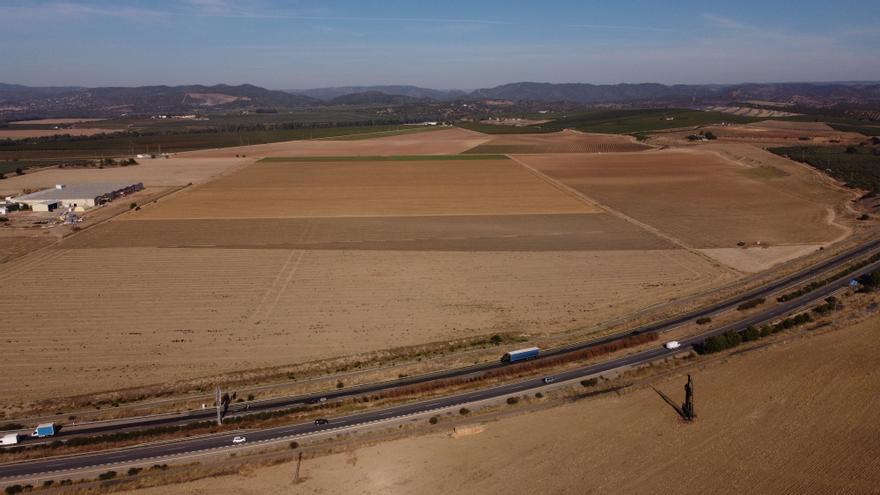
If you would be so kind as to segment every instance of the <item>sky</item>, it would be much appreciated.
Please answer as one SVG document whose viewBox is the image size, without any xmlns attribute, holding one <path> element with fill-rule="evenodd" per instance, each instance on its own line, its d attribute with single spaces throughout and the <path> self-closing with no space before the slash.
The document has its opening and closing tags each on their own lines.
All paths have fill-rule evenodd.
<svg viewBox="0 0 880 495">
<path fill-rule="evenodd" d="M 708 83 L 880 80 L 880 12 L 875 1 L 835 0 L 709 2 L 705 1 L 597 1 L 585 0 L 523 1 L 518 0 L 358 1 L 189 0 L 185 1 L 40 1 L 0 0 L 0 82 L 34 85 L 129 86 L 160 84 L 254 84 L 274 89 L 300 89 L 331 86 L 409 84 L 442 89 L 474 89 L 518 81 L 608 83 Z"/>
</svg>

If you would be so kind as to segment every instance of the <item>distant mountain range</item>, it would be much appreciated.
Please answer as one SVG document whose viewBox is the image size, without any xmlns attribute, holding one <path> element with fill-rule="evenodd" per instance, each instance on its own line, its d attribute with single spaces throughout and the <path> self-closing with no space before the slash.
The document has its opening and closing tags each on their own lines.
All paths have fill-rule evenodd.
<svg viewBox="0 0 880 495">
<path fill-rule="evenodd" d="M 417 99 L 449 100 L 463 98 L 467 96 L 466 92 L 458 90 L 452 90 L 446 91 L 407 85 L 384 85 L 382 86 L 357 86 L 320 88 L 301 90 L 288 90 L 289 93 L 303 95 L 319 99 L 325 101 L 330 101 L 343 96 L 362 93 L 380 93 L 388 95 L 393 95 L 404 96 Z"/>
<path fill-rule="evenodd" d="M 217 107 L 225 109 L 246 108 L 293 108 L 321 104 L 320 100 L 305 96 L 248 85 L 231 86 L 227 85 L 204 86 L 200 85 L 84 88 L 80 87 L 44 87 L 38 88 L 0 83 L 0 115 L 11 114 L 53 116 L 93 116 L 100 117 L 133 114 L 180 113 Z"/>
<path fill-rule="evenodd" d="M 600 85 L 576 83 L 560 84 L 529 82 L 519 82 L 467 92 L 454 90 L 445 91 L 404 85 L 319 88 L 296 91 L 278 91 L 250 85 L 107 87 L 94 88 L 74 87 L 33 87 L 0 83 L 0 120 L 27 117 L 107 117 L 132 114 L 190 113 L 200 111 L 222 112 L 241 109 L 286 109 L 332 105 L 368 106 L 372 105 L 399 106 L 416 103 L 468 100 L 500 100 L 542 102 L 562 102 L 586 105 L 607 104 L 666 106 L 695 106 L 749 101 L 770 102 L 789 105 L 824 107 L 839 105 L 880 108 L 880 83 L 754 83 L 731 85 L 664 85 L 655 83 Z"/>
</svg>

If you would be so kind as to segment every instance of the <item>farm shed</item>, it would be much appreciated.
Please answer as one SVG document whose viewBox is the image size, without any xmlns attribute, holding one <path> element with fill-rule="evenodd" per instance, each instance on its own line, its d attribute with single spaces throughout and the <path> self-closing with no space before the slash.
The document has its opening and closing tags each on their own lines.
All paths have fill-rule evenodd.
<svg viewBox="0 0 880 495">
<path fill-rule="evenodd" d="M 51 211 L 59 207 L 73 207 L 78 210 L 85 210 L 143 189 L 143 183 L 138 182 L 134 183 L 94 183 L 69 186 L 59 184 L 52 188 L 12 198 L 12 202 L 29 205 L 34 211 Z"/>
</svg>

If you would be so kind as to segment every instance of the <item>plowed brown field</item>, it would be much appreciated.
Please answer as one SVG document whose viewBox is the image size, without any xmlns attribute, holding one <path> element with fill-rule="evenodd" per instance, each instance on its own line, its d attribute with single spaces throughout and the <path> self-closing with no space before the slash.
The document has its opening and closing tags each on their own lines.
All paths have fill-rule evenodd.
<svg viewBox="0 0 880 495">
<path fill-rule="evenodd" d="M 674 245 L 631 224 L 607 214 L 548 214 L 544 215 L 483 215 L 328 218 L 205 220 L 155 220 L 110 222 L 100 229 L 91 229 L 63 242 L 65 248 L 147 247 L 210 247 L 247 248 L 453 251 L 537 251 L 674 249 Z"/>
<path fill-rule="evenodd" d="M 813 186 L 825 191 L 827 202 L 820 203 L 799 193 L 799 188 L 806 186 L 796 178 L 783 177 L 762 179 L 746 172 L 751 169 L 711 153 L 688 150 L 605 155 L 583 155 L 523 156 L 519 159 L 604 205 L 669 234 L 693 247 L 702 248 L 734 247 L 739 242 L 769 244 L 816 244 L 837 239 L 845 230 L 829 224 L 830 210 L 842 199 L 841 194 L 817 184 Z"/>
<path fill-rule="evenodd" d="M 413 215 L 569 213 L 585 213 L 602 211 L 557 189 L 512 160 L 503 160 L 332 162 L 281 162 L 257 163 L 237 172 L 129 216 L 130 219 L 279 218 L 348 216 Z"/>
<path fill-rule="evenodd" d="M 334 140 L 328 139 L 291 141 L 275 143 L 189 152 L 180 154 L 181 157 L 205 158 L 234 157 L 239 154 L 245 154 L 249 157 L 294 156 L 410 155 L 458 154 L 489 139 L 487 135 L 459 128 L 446 129 L 358 140 Z"/>
<path fill-rule="evenodd" d="M 597 153 L 630 152 L 648 150 L 652 147 L 637 142 L 631 136 L 617 135 L 584 133 L 568 130 L 556 133 L 544 134 L 512 134 L 493 137 L 488 141 L 466 151 L 470 154 L 493 154 L 497 153 L 512 154 L 560 153 Z"/>
</svg>

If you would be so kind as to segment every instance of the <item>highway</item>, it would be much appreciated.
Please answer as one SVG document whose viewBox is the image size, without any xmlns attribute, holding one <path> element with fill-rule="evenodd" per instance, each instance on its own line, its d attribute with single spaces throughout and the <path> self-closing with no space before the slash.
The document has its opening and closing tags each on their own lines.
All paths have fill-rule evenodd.
<svg viewBox="0 0 880 495">
<path fill-rule="evenodd" d="M 0 478 L 31 477 L 55 475 L 59 472 L 90 468 L 111 469 L 112 465 L 140 462 L 159 462 L 161 458 L 207 452 L 220 449 L 233 450 L 232 437 L 243 434 L 248 437 L 245 445 L 284 440 L 294 437 L 343 428 L 349 428 L 412 415 L 429 413 L 436 410 L 458 407 L 465 404 L 517 394 L 547 386 L 539 376 L 530 379 L 485 389 L 481 389 L 428 400 L 334 418 L 326 425 L 307 423 L 250 431 L 217 434 L 203 437 L 65 457 L 40 459 L 0 465 Z M 759 325 L 777 320 L 786 315 L 814 304 L 846 286 L 850 279 L 880 268 L 880 260 L 805 295 L 740 320 L 680 341 L 683 347 L 670 351 L 660 346 L 606 362 L 591 364 L 554 375 L 557 383 L 569 381 L 634 365 L 643 364 L 681 352 L 710 336 L 744 328 L 749 325 Z M 684 321 L 679 317 L 662 326 L 646 327 L 638 332 L 661 331 L 680 325 Z M 741 301 L 760 296 L 763 291 L 753 291 L 747 295 L 737 299 Z M 713 310 L 705 309 L 691 314 L 712 314 Z M 774 290 L 788 286 L 776 281 Z M 568 350 L 584 348 L 585 344 L 568 347 Z M 394 381 L 398 386 L 403 381 Z M 558 349 L 554 354 L 564 352 Z"/>
<path fill-rule="evenodd" d="M 864 244 L 828 259 L 808 268 L 731 298 L 669 319 L 639 327 L 634 330 L 542 351 L 541 359 L 577 351 L 622 339 L 630 335 L 652 332 L 662 333 L 705 316 L 712 316 L 735 308 L 744 302 L 759 297 L 768 297 L 781 289 L 801 284 L 825 272 L 839 270 L 841 266 L 880 248 L 880 239 Z M 230 405 L 229 416 L 290 408 L 323 398 L 330 400 L 353 397 L 436 380 L 462 377 L 467 375 L 483 373 L 503 366 L 500 361 L 380 382 L 372 383 L 314 394 L 283 397 Z M 68 435 L 91 435 L 127 431 L 167 425 L 174 425 L 213 420 L 217 413 L 212 409 L 194 410 L 181 413 L 160 414 L 118 422 L 114 421 L 92 423 L 68 429 Z"/>
</svg>

